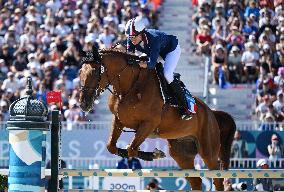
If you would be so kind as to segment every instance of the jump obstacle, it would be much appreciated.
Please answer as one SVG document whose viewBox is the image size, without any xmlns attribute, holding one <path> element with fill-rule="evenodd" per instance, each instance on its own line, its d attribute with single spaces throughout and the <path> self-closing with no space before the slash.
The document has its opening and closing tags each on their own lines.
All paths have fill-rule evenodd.
<svg viewBox="0 0 284 192">
<path fill-rule="evenodd" d="M 52 111 L 52 119 L 51 123 L 47 121 L 47 107 L 40 101 L 32 99 L 32 95 L 31 78 L 28 78 L 27 89 L 27 96 L 17 100 L 10 106 L 10 118 L 7 124 L 7 128 L 9 132 L 10 158 L 9 163 L 9 175 L 8 179 L 9 187 L 9 191 L 44 191 L 45 177 L 46 172 L 45 168 L 46 148 L 46 134 L 51 124 L 51 180 L 52 192 L 58 192 L 58 187 L 59 177 L 70 176 L 81 176 L 86 177 L 90 176 L 103 177 L 197 177 L 220 178 L 284 178 L 284 170 L 197 170 L 161 170 L 143 169 L 133 171 L 129 169 L 81 170 L 65 169 L 61 169 L 59 152 L 61 147 L 60 134 L 60 129 L 61 123 L 59 119 L 59 111 Z M 152 152 L 141 152 L 138 154 L 140 159 L 151 160 L 160 157 Z M 128 152 L 124 149 L 120 149 L 120 156 L 126 156 Z"/>
<path fill-rule="evenodd" d="M 234 170 L 222 170 L 224 171 L 216 170 L 163 170 L 143 169 L 134 171 L 130 169 L 106 169 L 102 170 L 92 169 L 88 170 L 68 169 L 61 169 L 59 172 L 60 175 L 67 176 L 79 176 L 86 177 L 90 176 L 105 177 L 197 177 L 220 178 L 284 178 L 284 171 L 280 169 L 274 170 Z"/>
</svg>

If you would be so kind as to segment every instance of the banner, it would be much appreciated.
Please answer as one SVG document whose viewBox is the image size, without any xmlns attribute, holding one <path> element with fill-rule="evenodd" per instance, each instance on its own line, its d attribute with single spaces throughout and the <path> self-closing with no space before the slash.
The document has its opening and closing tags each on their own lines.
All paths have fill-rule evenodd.
<svg viewBox="0 0 284 192">
<path fill-rule="evenodd" d="M 103 178 L 103 185 L 102 189 L 106 190 L 110 190 L 112 191 L 116 190 L 131 191 L 139 190 L 143 189 L 144 185 L 141 185 L 140 178 L 138 177 L 127 177 L 127 179 L 124 177 L 107 177 Z"/>
</svg>

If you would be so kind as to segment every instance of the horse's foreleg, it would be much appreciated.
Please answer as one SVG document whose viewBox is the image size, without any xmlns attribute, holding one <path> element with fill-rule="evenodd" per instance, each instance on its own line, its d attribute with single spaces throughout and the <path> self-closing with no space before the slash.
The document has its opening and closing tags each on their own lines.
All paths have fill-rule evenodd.
<svg viewBox="0 0 284 192">
<path fill-rule="evenodd" d="M 156 127 L 152 122 L 142 122 L 139 126 L 133 140 L 127 149 L 129 158 L 130 157 L 137 157 L 138 153 L 139 146 L 140 146 L 151 133 L 153 133 L 153 132 Z"/>
<path fill-rule="evenodd" d="M 124 126 L 123 126 L 119 120 L 115 115 L 113 119 L 111 131 L 109 139 L 107 146 L 108 151 L 113 154 L 117 154 L 118 152 L 118 150 L 116 146 L 117 141 L 121 134 Z"/>
</svg>

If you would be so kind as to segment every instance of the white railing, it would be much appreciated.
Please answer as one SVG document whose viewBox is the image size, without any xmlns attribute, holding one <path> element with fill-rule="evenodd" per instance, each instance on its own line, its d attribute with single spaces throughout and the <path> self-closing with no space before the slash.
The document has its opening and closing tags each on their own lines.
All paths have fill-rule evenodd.
<svg viewBox="0 0 284 192">
<path fill-rule="evenodd" d="M 204 100 L 205 98 L 205 103 L 208 104 L 209 100 L 209 78 L 210 62 L 210 57 L 206 56 L 204 58 L 205 65 L 204 68 L 204 80 L 203 95 Z"/>
<path fill-rule="evenodd" d="M 260 159 L 256 158 L 231 158 L 230 161 L 230 167 L 237 168 L 249 168 L 256 167 L 257 161 Z M 284 158 L 280 158 L 282 159 L 272 160 L 268 160 L 269 167 L 276 168 L 284 168 Z"/>
<path fill-rule="evenodd" d="M 89 165 L 98 165 L 101 167 L 116 167 L 116 166 L 118 162 L 121 158 L 95 158 L 76 158 L 64 157 L 62 159 L 67 163 L 65 164 L 70 165 L 73 167 L 89 167 Z M 142 167 L 146 168 L 146 167 L 150 168 L 157 167 L 177 167 L 177 166 L 176 162 L 173 159 L 169 158 L 165 158 L 167 159 L 163 159 L 152 161 L 140 161 L 142 166 Z"/>
<path fill-rule="evenodd" d="M 135 170 L 127 169 L 106 169 L 104 170 L 96 168 L 90 169 L 65 169 L 59 170 L 60 177 L 68 177 L 63 180 L 64 186 L 64 191 L 82 191 L 82 187 L 84 191 L 103 190 L 109 190 L 114 188 L 114 182 L 117 189 L 125 191 L 129 189 L 136 191 L 145 188 L 145 182 L 144 177 L 148 177 L 152 178 L 158 176 L 161 183 L 163 182 L 162 178 L 166 177 L 175 180 L 175 188 L 181 190 L 185 190 L 186 184 L 186 180 L 183 181 L 179 178 L 190 177 L 200 177 L 202 174 L 202 180 L 208 181 L 202 183 L 205 184 L 205 191 L 215 191 L 213 188 L 213 182 L 212 178 L 228 178 L 232 177 L 236 178 L 236 183 L 238 183 L 240 178 L 266 178 L 268 174 L 270 178 L 277 178 L 275 179 L 283 178 L 283 169 L 270 169 L 266 170 L 252 169 L 230 169 L 229 171 L 215 170 L 199 169 L 201 170 L 176 170 L 166 169 L 162 170 L 148 169 Z M 10 170 L 6 169 L 0 169 L 0 174 L 3 175 L 8 176 Z M 50 179 L 51 173 L 51 169 L 45 169 L 45 177 Z M 103 184 L 106 179 L 113 181 L 112 185 Z M 129 182 L 128 177 L 137 178 L 136 182 Z M 80 186 L 80 189 L 75 189 L 74 183 L 76 183 L 76 187 Z M 182 181 L 182 185 L 178 184 Z"/>
<path fill-rule="evenodd" d="M 102 159 L 86 158 L 76 158 L 76 159 L 68 157 L 63 158 L 67 165 L 72 165 L 72 167 L 89 167 L 89 165 L 93 165 L 96 164 L 100 166 L 101 167 L 116 167 L 117 162 L 121 159 L 119 158 L 111 158 L 107 159 L 107 158 Z M 168 167 L 166 168 L 177 168 L 178 166 L 176 162 L 171 158 L 164 158 L 166 159 L 161 159 L 153 161 L 140 161 L 143 168 Z M 256 167 L 256 164 L 259 159 L 257 158 L 231 158 L 230 161 L 230 167 L 237 168 L 251 168 Z M 283 168 L 284 164 L 284 158 L 276 161 L 269 161 L 269 165 L 272 167 L 277 168 Z"/>
<path fill-rule="evenodd" d="M 284 129 L 284 122 L 276 123 L 277 122 L 271 123 L 265 123 L 258 121 L 236 121 L 237 127 L 238 130 L 245 131 L 259 131 L 268 130 L 272 130 L 283 131 Z M 88 130 L 101 129 L 110 128 L 111 126 L 111 122 L 107 121 L 90 121 L 86 122 L 62 122 L 62 126 L 63 130 Z M 0 130 L 5 130 L 6 128 L 6 122 L 0 122 Z M 267 126 L 262 126 L 265 124 Z"/>
<path fill-rule="evenodd" d="M 62 124 L 62 129 L 65 130 L 82 129 L 101 129 L 110 128 L 111 126 L 111 122 L 109 121 L 95 121 L 79 122 L 69 122 L 63 121 Z"/>
<path fill-rule="evenodd" d="M 62 129 L 65 130 L 72 130 L 77 129 L 81 130 L 82 129 L 86 130 L 91 129 L 101 129 L 110 128 L 111 124 L 111 122 L 109 121 L 86 121 L 74 122 L 70 122 L 63 121 L 61 122 L 62 126 Z M 0 122 L 0 130 L 5 130 L 7 126 L 7 122 L 1 121 Z"/>
<path fill-rule="evenodd" d="M 283 131 L 284 129 L 284 122 L 270 122 L 272 123 L 257 121 L 238 121 L 236 122 L 237 128 L 238 130 L 245 131 L 273 131 L 271 130 L 278 131 Z"/>
<path fill-rule="evenodd" d="M 91 165 L 96 165 L 100 167 L 101 168 L 112 168 L 116 167 L 117 162 L 121 159 L 119 158 L 107 158 L 97 159 L 89 157 L 83 158 L 76 158 L 64 157 L 62 158 L 66 163 L 67 167 L 78 168 L 87 168 Z M 140 161 L 142 165 L 143 168 L 176 168 L 178 167 L 176 163 L 173 159 L 169 158 L 164 158 L 166 159 L 162 159 L 153 161 Z M 256 164 L 259 159 L 257 158 L 231 158 L 230 161 L 230 167 L 235 168 L 255 168 Z M 269 163 L 270 167 L 277 168 L 284 168 L 284 158 L 273 161 L 269 161 Z M 9 159 L 7 158 L 0 158 L 0 168 L 7 168 L 9 163 Z"/>
</svg>

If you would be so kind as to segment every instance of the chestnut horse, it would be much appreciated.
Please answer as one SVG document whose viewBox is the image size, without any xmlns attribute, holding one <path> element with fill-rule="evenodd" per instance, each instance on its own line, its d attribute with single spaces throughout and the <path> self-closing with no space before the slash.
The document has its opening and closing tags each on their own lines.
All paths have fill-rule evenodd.
<svg viewBox="0 0 284 192">
<path fill-rule="evenodd" d="M 116 144 L 125 126 L 136 131 L 134 138 L 127 149 L 129 156 L 137 156 L 137 152 L 139 147 L 147 137 L 154 136 L 168 140 L 169 153 L 172 157 L 182 169 L 194 169 L 194 160 L 196 153 L 200 154 L 208 168 L 215 170 L 220 169 L 219 159 L 222 164 L 222 169 L 228 169 L 230 152 L 233 137 L 236 127 L 234 120 L 229 114 L 221 111 L 213 111 L 204 103 L 200 99 L 196 98 L 197 108 L 197 112 L 191 120 L 181 120 L 178 108 L 169 105 L 164 103 L 161 94 L 159 82 L 155 70 L 143 69 L 136 65 L 129 64 L 129 60 L 136 61 L 140 59 L 139 57 L 115 50 L 94 50 L 94 62 L 85 63 L 80 70 L 80 75 L 81 89 L 79 102 L 82 110 L 87 111 L 93 108 L 94 99 L 98 97 L 100 93 L 112 85 L 113 89 L 112 93 L 109 98 L 109 108 L 113 115 L 113 119 L 111 132 L 107 146 L 107 149 L 113 154 L 117 154 L 118 150 Z M 193 190 L 201 190 L 201 178 L 187 178 Z M 213 179 L 217 190 L 223 190 L 222 179 Z"/>
</svg>

